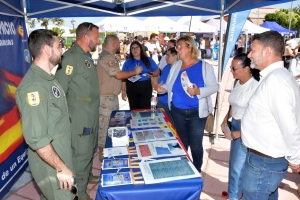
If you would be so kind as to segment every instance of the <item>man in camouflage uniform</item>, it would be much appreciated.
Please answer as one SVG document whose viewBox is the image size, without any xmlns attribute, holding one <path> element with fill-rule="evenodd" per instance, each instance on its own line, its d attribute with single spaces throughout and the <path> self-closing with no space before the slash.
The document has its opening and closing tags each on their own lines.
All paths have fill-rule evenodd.
<svg viewBox="0 0 300 200">
<path fill-rule="evenodd" d="M 142 72 L 142 67 L 136 67 L 135 70 L 129 71 L 121 71 L 120 67 L 120 62 L 116 59 L 115 55 L 116 51 L 120 48 L 120 45 L 118 37 L 114 35 L 109 35 L 105 38 L 104 45 L 105 45 L 101 53 L 98 58 L 97 67 L 99 82 L 100 93 L 99 124 L 99 136 L 98 140 L 99 152 L 99 159 L 101 163 L 103 159 L 103 149 L 105 146 L 106 137 L 107 133 L 108 125 L 111 113 L 114 110 L 119 110 L 119 105 L 118 96 L 121 91 L 121 80 L 126 79 Z M 125 90 L 121 92 L 126 92 Z"/>
<path fill-rule="evenodd" d="M 64 200 L 70 200 L 75 197 L 70 191 L 74 183 L 73 167 L 71 145 L 71 134 L 69 116 L 65 94 L 57 79 L 50 73 L 54 66 L 61 62 L 61 56 L 62 50 L 60 46 L 57 33 L 50 30 L 41 29 L 33 31 L 29 36 L 28 41 L 30 54 L 34 60 L 33 63 L 20 84 L 16 92 L 16 101 L 21 114 L 23 135 L 27 144 L 29 145 L 28 156 L 29 165 L 33 176 L 37 184 L 42 192 L 41 199 Z"/>
<path fill-rule="evenodd" d="M 57 71 L 56 76 L 61 84 L 67 96 L 68 106 L 70 114 L 72 138 L 73 161 L 76 173 L 78 190 L 78 195 L 80 200 L 92 200 L 86 192 L 88 182 L 91 183 L 98 183 L 99 177 L 94 177 L 91 173 L 92 168 L 93 154 L 97 144 L 99 121 L 99 88 L 97 71 L 90 53 L 96 50 L 96 46 L 100 44 L 98 28 L 97 26 L 91 23 L 84 22 L 77 27 L 76 32 L 76 41 L 72 47 L 63 54 L 62 67 L 61 69 Z"/>
</svg>

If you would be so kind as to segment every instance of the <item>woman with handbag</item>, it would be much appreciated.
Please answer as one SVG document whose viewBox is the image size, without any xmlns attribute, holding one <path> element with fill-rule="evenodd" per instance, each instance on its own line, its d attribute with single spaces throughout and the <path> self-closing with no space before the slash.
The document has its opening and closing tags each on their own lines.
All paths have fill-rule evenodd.
<svg viewBox="0 0 300 200">
<path fill-rule="evenodd" d="M 151 77 L 155 77 L 159 75 L 159 70 L 157 65 L 151 57 L 147 57 L 143 49 L 141 44 L 137 41 L 133 41 L 130 46 L 130 50 L 129 59 L 126 60 L 123 66 L 123 71 L 129 71 L 133 70 L 137 66 L 142 66 L 143 70 L 140 75 L 141 77 L 140 79 L 134 82 L 127 80 L 122 80 L 122 98 L 125 102 L 128 96 L 130 110 L 137 109 L 150 109 L 151 107 L 150 103 L 152 95 L 152 90 Z"/>
<path fill-rule="evenodd" d="M 227 124 L 229 118 L 232 117 L 231 126 L 231 138 L 232 138 L 230 151 L 229 164 L 228 198 L 230 200 L 237 200 L 241 198 L 243 190 L 242 186 L 244 174 L 244 164 L 246 160 L 247 148 L 243 144 L 241 138 L 241 120 L 245 110 L 248 105 L 249 100 L 255 91 L 258 85 L 259 77 L 259 71 L 256 69 L 250 69 L 251 61 L 247 56 L 248 55 L 244 53 L 238 55 L 233 58 L 230 68 L 233 76 L 237 81 L 235 81 L 231 93 L 228 98 L 230 105 L 229 111 L 225 117 L 221 126 L 223 132 L 225 132 L 225 127 Z"/>
<path fill-rule="evenodd" d="M 177 133 L 178 133 L 183 144 L 186 149 L 191 148 L 193 164 L 200 173 L 203 160 L 203 149 L 202 142 L 206 120 L 208 115 L 212 112 L 212 105 L 210 96 L 218 90 L 216 79 L 212 66 L 204 67 L 203 68 L 202 61 L 198 61 L 199 53 L 193 38 L 189 36 L 183 36 L 177 40 L 177 44 L 176 49 L 180 60 L 174 63 L 170 71 L 166 84 L 158 84 L 157 90 L 159 93 L 168 92 L 168 105 L 171 111 Z"/>
</svg>

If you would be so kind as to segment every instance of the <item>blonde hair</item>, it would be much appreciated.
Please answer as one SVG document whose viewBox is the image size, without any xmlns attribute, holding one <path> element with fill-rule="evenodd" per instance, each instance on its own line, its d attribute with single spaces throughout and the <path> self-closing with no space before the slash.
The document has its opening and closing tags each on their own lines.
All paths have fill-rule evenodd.
<svg viewBox="0 0 300 200">
<path fill-rule="evenodd" d="M 180 40 L 181 41 L 185 42 L 188 46 L 192 47 L 191 56 L 194 59 L 198 59 L 199 55 L 199 52 L 197 48 L 196 44 L 194 40 L 191 36 L 186 36 L 188 35 L 180 37 L 177 41 L 177 44 Z"/>
</svg>

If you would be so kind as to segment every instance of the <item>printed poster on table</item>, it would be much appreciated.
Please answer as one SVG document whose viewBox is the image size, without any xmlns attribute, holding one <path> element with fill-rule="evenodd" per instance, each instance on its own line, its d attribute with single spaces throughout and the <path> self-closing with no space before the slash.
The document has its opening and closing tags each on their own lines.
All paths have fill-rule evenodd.
<svg viewBox="0 0 300 200">
<path fill-rule="evenodd" d="M 151 184 L 164 182 L 178 180 L 194 178 L 200 178 L 200 174 L 199 173 L 196 169 L 191 161 L 186 157 L 175 157 L 177 158 L 163 159 L 152 161 L 143 162 L 139 163 L 140 168 L 145 182 L 145 184 Z"/>
<path fill-rule="evenodd" d="M 152 129 L 140 130 L 132 131 L 132 135 L 134 139 L 134 142 L 137 143 L 152 141 L 165 140 L 167 140 L 176 139 L 172 132 L 169 128 L 164 128 L 160 129 Z"/>
<path fill-rule="evenodd" d="M 131 118 L 136 120 L 139 119 L 146 119 L 150 118 L 151 119 L 160 117 L 163 118 L 164 116 L 163 112 L 161 110 L 157 110 L 153 113 L 152 111 L 140 111 L 132 112 L 131 116 L 133 117 Z"/>
<path fill-rule="evenodd" d="M 167 124 L 165 120 L 164 119 L 164 118 L 148 118 L 144 119 L 140 119 L 134 120 L 136 119 L 131 119 L 130 122 L 131 128 L 145 128 L 158 127 L 167 126 Z"/>
<path fill-rule="evenodd" d="M 102 165 L 102 169 L 114 169 L 125 168 L 129 168 L 129 159 L 127 158 L 113 158 L 111 159 L 103 159 Z"/>
<path fill-rule="evenodd" d="M 186 154 L 182 147 L 178 141 L 179 140 L 167 140 L 165 141 L 159 141 L 143 143 L 138 143 L 136 144 L 136 148 L 138 155 L 139 159 L 152 158 L 172 156 L 186 155 Z"/>
</svg>

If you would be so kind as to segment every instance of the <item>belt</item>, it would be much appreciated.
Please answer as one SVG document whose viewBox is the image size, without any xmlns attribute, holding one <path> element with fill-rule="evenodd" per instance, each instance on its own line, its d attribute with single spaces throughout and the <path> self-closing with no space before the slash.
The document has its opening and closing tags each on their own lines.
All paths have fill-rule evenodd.
<svg viewBox="0 0 300 200">
<path fill-rule="evenodd" d="M 253 149 L 248 148 L 248 151 L 263 157 L 272 158 L 273 158 L 273 157 L 266 155 Z"/>
</svg>

